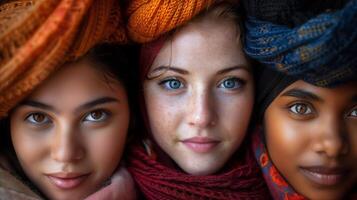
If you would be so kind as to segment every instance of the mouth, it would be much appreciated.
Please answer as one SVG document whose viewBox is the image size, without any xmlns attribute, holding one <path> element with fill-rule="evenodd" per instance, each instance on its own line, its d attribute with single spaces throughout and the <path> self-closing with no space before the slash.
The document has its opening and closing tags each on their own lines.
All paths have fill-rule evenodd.
<svg viewBox="0 0 357 200">
<path fill-rule="evenodd" d="M 333 168 L 323 167 L 300 167 L 300 170 L 304 176 L 314 183 L 324 186 L 333 186 L 337 185 L 343 181 L 348 174 L 348 171 L 345 169 L 337 167 Z"/>
<path fill-rule="evenodd" d="M 89 177 L 90 173 L 83 174 L 79 173 L 65 173 L 59 172 L 61 173 L 56 173 L 46 174 L 46 175 L 55 186 L 61 189 L 65 189 L 66 190 L 75 188 L 81 184 L 85 179 Z"/>
<path fill-rule="evenodd" d="M 198 153 L 205 153 L 210 151 L 216 147 L 220 142 L 219 140 L 214 139 L 207 137 L 191 137 L 193 138 L 186 139 L 181 141 L 185 146 L 194 151 Z"/>
</svg>

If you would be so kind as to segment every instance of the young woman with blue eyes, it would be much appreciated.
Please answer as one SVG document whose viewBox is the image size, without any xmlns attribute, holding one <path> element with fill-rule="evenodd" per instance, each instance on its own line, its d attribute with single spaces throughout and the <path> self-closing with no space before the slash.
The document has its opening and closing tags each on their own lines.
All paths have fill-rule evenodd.
<svg viewBox="0 0 357 200">
<path fill-rule="evenodd" d="M 12 110 L 9 117 L 10 133 L 12 145 L 17 162 L 21 168 L 20 172 L 45 198 L 54 199 L 117 199 L 126 199 L 125 195 L 130 195 L 130 191 L 133 191 L 133 182 L 127 171 L 118 168 L 124 149 L 131 116 L 127 90 L 129 75 L 128 69 L 127 48 L 108 45 L 102 45 L 95 48 L 82 58 L 77 61 L 65 64 L 48 79 L 38 87 L 23 101 Z"/>
<path fill-rule="evenodd" d="M 252 154 L 244 143 L 244 138 L 247 133 L 254 102 L 254 90 L 253 69 L 243 53 L 240 38 L 241 32 L 238 24 L 239 18 L 236 11 L 230 5 L 222 4 L 203 13 L 185 25 L 151 43 L 144 45 L 142 49 L 140 70 L 141 74 L 144 118 L 148 134 L 143 139 L 143 144 L 138 144 L 133 148 L 130 162 L 129 169 L 143 194 L 147 199 L 203 199 L 207 198 L 218 199 L 265 199 L 269 196 Z"/>
<path fill-rule="evenodd" d="M 303 81 L 264 68 L 260 74 L 262 78 L 258 81 L 257 100 L 260 111 L 265 137 L 255 134 L 254 146 L 256 157 L 263 170 L 264 175 L 274 199 L 322 199 L 326 200 L 347 199 L 355 199 L 357 182 L 357 86 L 356 81 L 347 82 L 332 88 L 318 87 Z"/>
</svg>

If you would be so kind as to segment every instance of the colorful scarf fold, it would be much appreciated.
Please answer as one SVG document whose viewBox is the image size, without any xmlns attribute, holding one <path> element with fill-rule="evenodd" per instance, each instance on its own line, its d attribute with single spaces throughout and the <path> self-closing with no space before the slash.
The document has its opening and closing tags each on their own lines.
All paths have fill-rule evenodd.
<svg viewBox="0 0 357 200">
<path fill-rule="evenodd" d="M 226 170 L 222 173 L 216 175 L 202 176 L 193 176 L 169 167 L 165 166 L 157 160 L 155 154 L 148 155 L 144 148 L 140 145 L 137 145 L 132 148 L 129 158 L 130 158 L 128 169 L 135 181 L 146 198 L 150 200 L 161 200 L 176 199 L 180 200 L 201 199 L 219 199 L 223 200 L 238 199 L 271 199 L 260 172 L 259 168 L 251 152 L 247 150 L 240 160 L 238 157 L 236 162 L 231 169 Z"/>
<path fill-rule="evenodd" d="M 357 0 L 352 0 L 341 10 L 335 12 L 325 13 L 318 16 L 297 27 L 291 29 L 286 26 L 278 25 L 265 21 L 261 21 L 251 17 L 246 22 L 247 29 L 245 50 L 248 55 L 269 67 L 304 80 L 318 86 L 333 86 L 348 81 L 357 79 L 356 73 L 357 71 L 357 26 Z"/>
<path fill-rule="evenodd" d="M 280 174 L 276 168 L 271 161 L 266 149 L 263 139 L 262 133 L 259 127 L 256 132 L 253 134 L 253 138 L 252 147 L 257 161 L 263 173 L 263 175 L 268 186 L 271 194 L 274 200 L 307 200 L 306 198 L 294 191 L 295 190 L 291 187 L 289 185 Z"/>
</svg>

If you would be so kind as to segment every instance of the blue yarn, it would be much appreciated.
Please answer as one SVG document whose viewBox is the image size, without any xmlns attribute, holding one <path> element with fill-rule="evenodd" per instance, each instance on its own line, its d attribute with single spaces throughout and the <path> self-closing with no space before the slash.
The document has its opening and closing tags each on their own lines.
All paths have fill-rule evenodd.
<svg viewBox="0 0 357 200">
<path fill-rule="evenodd" d="M 321 14 L 301 25 L 293 28 L 264 21 L 258 20 L 252 17 L 248 17 L 246 24 L 247 31 L 245 41 L 245 51 L 247 55 L 257 60 L 267 66 L 303 80 L 318 86 L 325 86 L 330 87 L 338 84 L 357 79 L 356 75 L 357 69 L 357 0 L 352 0 L 341 10 L 334 12 L 329 12 Z"/>
</svg>

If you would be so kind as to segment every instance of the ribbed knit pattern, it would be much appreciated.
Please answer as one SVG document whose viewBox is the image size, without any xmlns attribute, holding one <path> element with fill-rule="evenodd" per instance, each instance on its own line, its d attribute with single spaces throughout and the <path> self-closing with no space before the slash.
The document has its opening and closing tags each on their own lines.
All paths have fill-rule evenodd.
<svg viewBox="0 0 357 200">
<path fill-rule="evenodd" d="M 201 11 L 209 7 L 213 2 L 213 0 L 132 0 L 129 5 L 127 10 L 128 20 L 127 28 L 130 37 L 133 40 L 140 43 L 149 42 L 156 39 L 161 35 L 177 27 L 182 25 L 191 19 Z"/>
<path fill-rule="evenodd" d="M 0 4 L 0 97 L 0 118 L 6 116 L 7 112 L 26 96 L 31 93 L 35 87 L 45 80 L 48 76 L 65 62 L 73 60 L 86 53 L 91 47 L 100 42 L 107 41 L 121 43 L 127 42 L 127 39 L 121 15 L 119 6 L 116 0 L 103 0 L 99 1 L 87 0 L 83 0 L 79 1 L 75 0 L 35 0 L 31 1 L 27 0 L 17 0 L 15 1 L 6 1 Z M 14 9 L 17 15 L 12 14 Z"/>
</svg>

